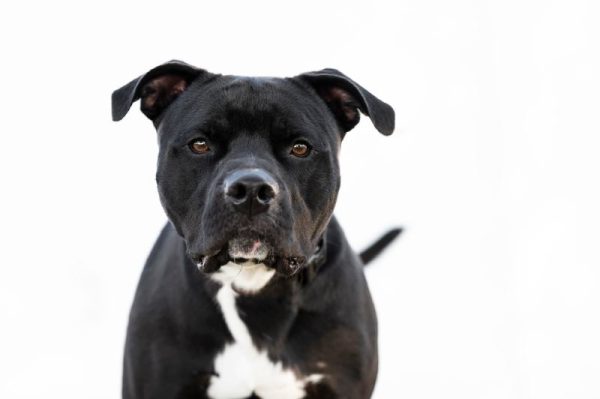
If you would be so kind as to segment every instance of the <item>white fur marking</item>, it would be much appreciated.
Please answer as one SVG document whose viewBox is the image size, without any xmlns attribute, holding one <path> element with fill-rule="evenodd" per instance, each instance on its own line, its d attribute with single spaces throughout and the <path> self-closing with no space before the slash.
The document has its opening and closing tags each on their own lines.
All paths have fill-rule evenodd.
<svg viewBox="0 0 600 399">
<path fill-rule="evenodd" d="M 238 264 L 230 262 L 222 266 L 214 273 L 209 276 L 219 282 L 224 286 L 233 284 L 233 288 L 249 293 L 255 293 L 261 290 L 271 279 L 275 273 L 274 269 L 268 268 L 263 264 L 257 264 L 250 262 L 243 264 Z"/>
<path fill-rule="evenodd" d="M 216 357 L 214 366 L 217 375 L 212 377 L 207 392 L 208 396 L 213 399 L 233 399 L 249 397 L 254 393 L 263 399 L 298 399 L 303 398 L 305 394 L 304 387 L 306 383 L 316 383 L 322 379 L 322 375 L 314 374 L 302 379 L 298 379 L 291 369 L 284 369 L 280 362 L 272 362 L 268 357 L 266 352 L 260 351 L 254 346 L 249 331 L 237 312 L 236 301 L 237 294 L 232 287 L 233 282 L 238 283 L 238 278 L 231 279 L 231 273 L 226 270 L 219 277 L 215 276 L 223 285 L 217 293 L 216 299 L 219 304 L 226 323 L 233 338 L 234 342 L 226 346 L 223 352 Z M 247 287 L 252 286 L 257 287 L 261 284 L 243 284 Z M 240 266 L 234 264 L 239 272 Z"/>
</svg>

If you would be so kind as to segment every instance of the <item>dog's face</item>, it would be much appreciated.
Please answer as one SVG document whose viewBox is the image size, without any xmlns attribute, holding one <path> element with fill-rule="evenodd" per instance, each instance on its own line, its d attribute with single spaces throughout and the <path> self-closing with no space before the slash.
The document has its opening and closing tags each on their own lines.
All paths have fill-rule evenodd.
<svg viewBox="0 0 600 399">
<path fill-rule="evenodd" d="M 262 79 L 222 77 L 204 83 L 193 83 L 165 115 L 158 128 L 160 146 L 157 181 L 162 203 L 172 221 L 186 241 L 189 253 L 195 261 L 221 253 L 237 258 L 273 258 L 270 263 L 283 259 L 296 259 L 299 264 L 313 252 L 333 209 L 339 185 L 337 154 L 341 137 L 337 134 L 335 121 L 324 108 L 316 106 L 309 91 L 298 90 L 293 82 L 280 79 Z"/>
<path fill-rule="evenodd" d="M 271 78 L 253 78 L 215 75 L 179 62 L 171 62 L 158 67 L 115 92 L 113 96 L 113 119 L 121 120 L 134 100 L 141 98 L 142 110 L 154 123 L 157 129 L 160 148 L 156 178 L 162 204 L 171 221 L 185 241 L 190 258 L 210 273 L 228 261 L 254 261 L 263 263 L 287 274 L 293 273 L 306 262 L 315 251 L 332 214 L 340 183 L 338 153 L 343 135 L 359 121 L 359 110 L 370 116 L 381 133 L 390 134 L 393 129 L 393 110 L 345 76 L 334 70 L 325 70 L 287 79 Z"/>
</svg>

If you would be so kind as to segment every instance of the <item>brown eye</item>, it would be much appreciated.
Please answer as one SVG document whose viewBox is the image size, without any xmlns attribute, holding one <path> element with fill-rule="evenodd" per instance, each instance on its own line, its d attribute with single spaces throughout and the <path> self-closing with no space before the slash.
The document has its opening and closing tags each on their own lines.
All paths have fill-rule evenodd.
<svg viewBox="0 0 600 399">
<path fill-rule="evenodd" d="M 300 141 L 294 144 L 291 149 L 290 153 L 295 156 L 303 158 L 309 155 L 311 149 L 308 143 Z"/>
<path fill-rule="evenodd" d="M 189 146 L 192 151 L 197 154 L 202 154 L 206 153 L 210 151 L 210 148 L 207 143 L 206 140 L 202 139 L 195 139 L 189 143 Z"/>
</svg>

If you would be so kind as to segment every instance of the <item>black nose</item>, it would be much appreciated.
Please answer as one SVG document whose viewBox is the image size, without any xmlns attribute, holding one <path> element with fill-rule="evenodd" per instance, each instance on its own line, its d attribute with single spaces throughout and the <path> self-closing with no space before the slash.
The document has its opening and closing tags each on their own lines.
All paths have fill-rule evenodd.
<svg viewBox="0 0 600 399">
<path fill-rule="evenodd" d="M 271 175 L 262 169 L 242 169 L 234 172 L 227 176 L 224 182 L 224 192 L 226 201 L 233 205 L 236 210 L 251 216 L 267 211 L 270 205 L 277 197 L 279 190 L 277 183 Z"/>
</svg>

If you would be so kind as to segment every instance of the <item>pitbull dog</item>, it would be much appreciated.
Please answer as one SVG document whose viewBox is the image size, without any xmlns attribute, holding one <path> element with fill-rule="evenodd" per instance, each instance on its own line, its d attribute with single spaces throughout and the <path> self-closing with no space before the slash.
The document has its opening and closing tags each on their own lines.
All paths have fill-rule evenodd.
<svg viewBox="0 0 600 399">
<path fill-rule="evenodd" d="M 159 151 L 156 179 L 161 202 L 170 220 L 160 235 L 143 270 L 130 315 L 124 359 L 123 398 L 297 399 L 302 398 L 369 398 L 372 392 L 378 368 L 376 315 L 362 267 L 400 232 L 392 231 L 363 253 L 363 261 L 352 251 L 342 231 L 332 215 L 340 183 L 338 154 L 343 136 L 359 122 L 360 112 L 370 117 L 376 129 L 387 136 L 394 130 L 394 110 L 338 70 L 326 69 L 289 78 L 222 76 L 176 60 L 158 66 L 112 93 L 113 120 L 122 120 L 135 100 L 141 99 L 141 110 L 153 123 L 158 133 Z"/>
</svg>

